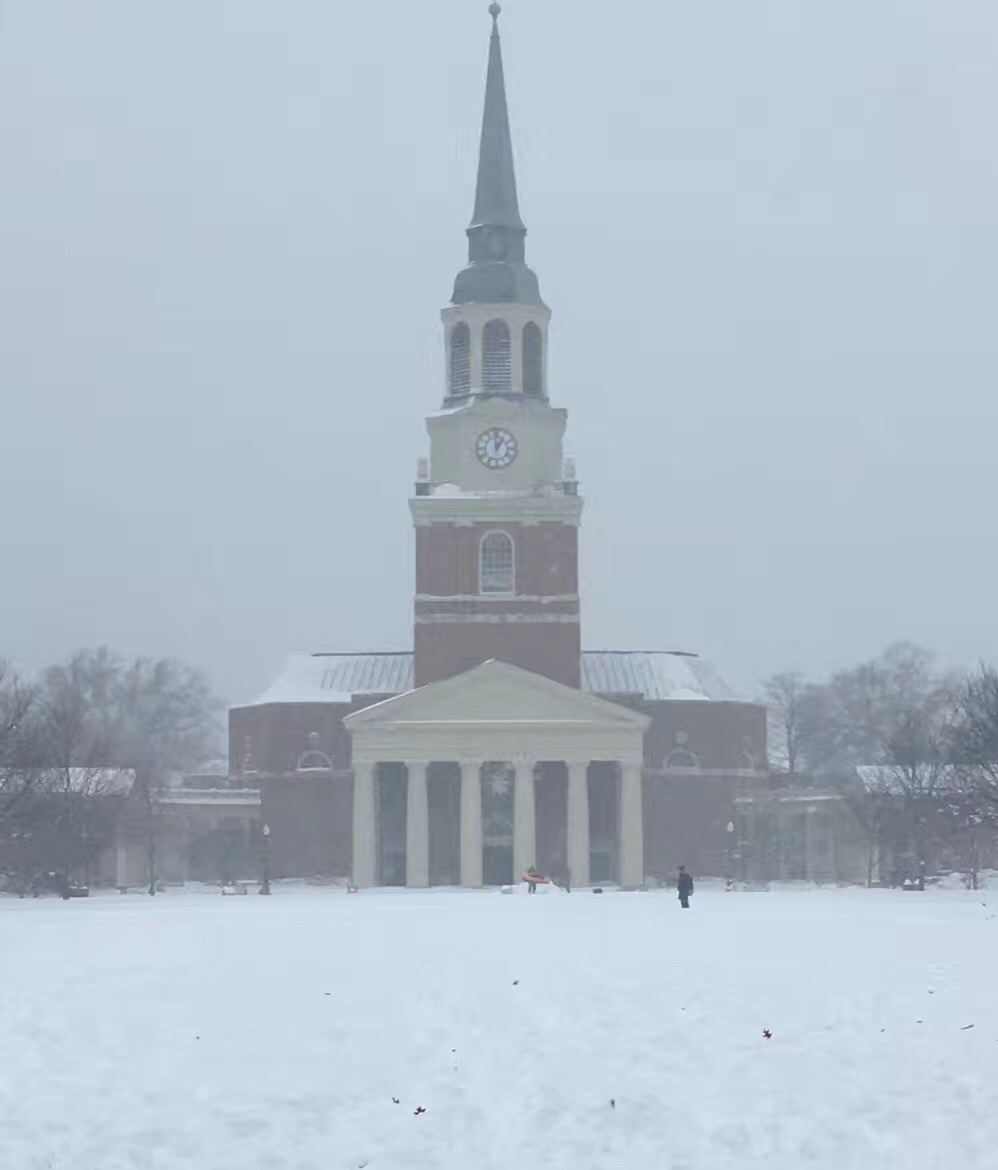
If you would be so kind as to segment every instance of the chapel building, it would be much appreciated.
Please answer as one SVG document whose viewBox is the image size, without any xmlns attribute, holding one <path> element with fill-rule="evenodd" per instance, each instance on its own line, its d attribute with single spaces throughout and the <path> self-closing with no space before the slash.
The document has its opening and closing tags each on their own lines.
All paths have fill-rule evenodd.
<svg viewBox="0 0 998 1170">
<path fill-rule="evenodd" d="M 519 208 L 498 25 L 499 5 L 493 4 L 482 135 L 467 260 L 442 316 L 447 375 L 441 402 L 427 418 L 428 456 L 420 459 L 410 505 L 416 549 L 412 648 L 395 653 L 296 656 L 264 696 L 230 712 L 230 777 L 241 788 L 259 787 L 274 876 L 348 876 L 356 886 L 456 884 L 471 887 L 509 883 L 532 866 L 580 886 L 604 882 L 634 888 L 686 864 L 698 873 L 725 873 L 738 801 L 766 778 L 766 712 L 761 705 L 740 701 L 696 655 L 672 651 L 583 651 L 578 561 L 584 502 L 573 461 L 563 451 L 568 413 L 548 379 L 549 311 L 526 259 L 526 230 Z"/>
</svg>

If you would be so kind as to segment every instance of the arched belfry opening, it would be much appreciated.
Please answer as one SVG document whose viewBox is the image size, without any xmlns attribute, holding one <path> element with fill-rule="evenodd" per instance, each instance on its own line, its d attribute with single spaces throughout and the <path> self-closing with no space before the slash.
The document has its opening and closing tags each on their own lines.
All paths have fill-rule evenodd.
<svg viewBox="0 0 998 1170">
<path fill-rule="evenodd" d="M 523 391 L 525 395 L 535 397 L 544 397 L 543 358 L 543 337 L 540 327 L 534 322 L 529 322 L 524 326 L 522 338 L 522 359 Z"/>
<path fill-rule="evenodd" d="M 452 330 L 450 340 L 450 371 L 449 394 L 453 397 L 468 396 L 471 388 L 471 336 L 469 326 L 464 322 L 458 322 Z"/>
<path fill-rule="evenodd" d="M 482 342 L 482 363 L 483 389 L 484 393 L 501 394 L 511 392 L 512 386 L 511 351 L 511 335 L 507 322 L 501 319 L 494 319 L 487 322 L 483 329 Z"/>
</svg>

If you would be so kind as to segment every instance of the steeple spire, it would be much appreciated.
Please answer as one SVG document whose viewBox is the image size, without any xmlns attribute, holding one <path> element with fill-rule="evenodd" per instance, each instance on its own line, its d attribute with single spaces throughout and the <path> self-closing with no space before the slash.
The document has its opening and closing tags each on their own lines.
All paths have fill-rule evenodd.
<svg viewBox="0 0 998 1170">
<path fill-rule="evenodd" d="M 492 3 L 489 9 L 493 22 L 490 46 L 475 205 L 471 228 L 490 226 L 525 230 L 518 208 L 516 184 L 498 21 L 501 10 L 499 3 Z"/>
<path fill-rule="evenodd" d="M 511 136 L 498 23 L 501 7 L 495 2 L 489 6 L 492 23 L 474 213 L 468 231 L 470 265 L 457 276 L 453 298 L 454 303 L 509 303 L 542 304 L 536 277 L 524 262 L 526 229 L 519 212 Z"/>
</svg>

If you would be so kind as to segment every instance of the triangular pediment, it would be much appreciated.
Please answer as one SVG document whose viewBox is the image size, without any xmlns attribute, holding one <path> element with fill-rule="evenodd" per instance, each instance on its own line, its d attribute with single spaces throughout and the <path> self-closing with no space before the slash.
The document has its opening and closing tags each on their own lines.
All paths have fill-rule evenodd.
<svg viewBox="0 0 998 1170">
<path fill-rule="evenodd" d="M 498 661 L 489 661 L 457 676 L 419 688 L 354 713 L 343 721 L 352 730 L 363 727 L 462 724 L 489 726 L 535 725 L 600 727 L 643 732 L 650 722 L 647 716 L 515 666 Z"/>
</svg>

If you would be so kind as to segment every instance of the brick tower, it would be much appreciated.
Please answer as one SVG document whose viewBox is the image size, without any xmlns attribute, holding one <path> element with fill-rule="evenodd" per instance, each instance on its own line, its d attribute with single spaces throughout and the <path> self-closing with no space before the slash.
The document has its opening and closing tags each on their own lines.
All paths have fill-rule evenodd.
<svg viewBox="0 0 998 1170">
<path fill-rule="evenodd" d="M 418 686 L 452 676 L 489 659 L 500 659 L 575 687 L 580 685 L 580 614 L 578 584 L 578 530 L 582 509 L 572 464 L 562 456 L 567 412 L 550 404 L 547 381 L 547 348 L 550 311 L 541 299 L 537 278 L 525 262 L 525 227 L 519 213 L 498 26 L 499 4 L 489 8 L 493 19 L 474 215 L 467 231 L 470 263 L 457 277 L 451 304 L 443 311 L 447 382 L 442 409 L 427 418 L 430 458 L 420 460 L 411 511 L 416 531 L 415 682 Z"/>
</svg>

